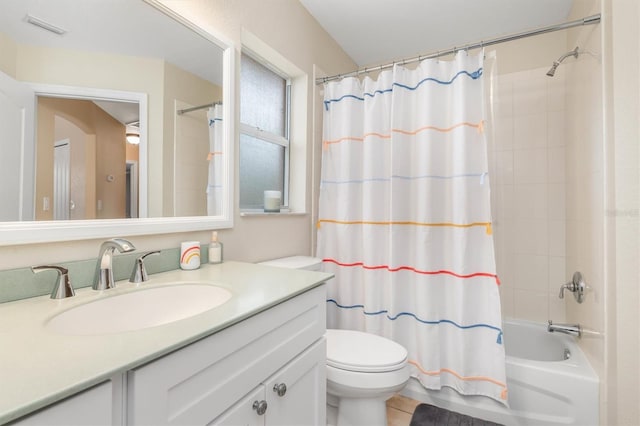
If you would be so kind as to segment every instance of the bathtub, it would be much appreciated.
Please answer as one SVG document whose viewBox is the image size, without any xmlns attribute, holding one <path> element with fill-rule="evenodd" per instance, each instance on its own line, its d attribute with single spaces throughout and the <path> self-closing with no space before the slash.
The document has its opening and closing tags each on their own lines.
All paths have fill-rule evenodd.
<svg viewBox="0 0 640 426">
<path fill-rule="evenodd" d="M 509 409 L 489 398 L 481 396 L 462 396 L 452 389 L 446 387 L 438 391 L 425 389 L 416 379 L 412 378 L 402 394 L 408 397 L 453 411 L 506 425 L 597 425 L 599 416 L 599 380 L 573 337 L 558 333 L 548 333 L 545 324 L 509 320 L 504 322 L 503 326 L 506 355 L 506 368 L 508 391 Z"/>
</svg>

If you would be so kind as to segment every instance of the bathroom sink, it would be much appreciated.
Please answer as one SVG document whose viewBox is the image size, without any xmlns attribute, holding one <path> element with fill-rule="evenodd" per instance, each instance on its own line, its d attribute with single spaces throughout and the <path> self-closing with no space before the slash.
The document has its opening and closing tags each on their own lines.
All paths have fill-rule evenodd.
<svg viewBox="0 0 640 426">
<path fill-rule="evenodd" d="M 206 284 L 187 283 L 161 287 L 154 287 L 102 298 L 92 302 L 82 304 L 54 316 L 45 325 L 45 329 L 59 334 L 74 335 L 90 335 L 114 333 L 137 330 L 166 324 L 194 316 L 221 305 L 231 298 L 231 292 L 224 288 Z"/>
</svg>

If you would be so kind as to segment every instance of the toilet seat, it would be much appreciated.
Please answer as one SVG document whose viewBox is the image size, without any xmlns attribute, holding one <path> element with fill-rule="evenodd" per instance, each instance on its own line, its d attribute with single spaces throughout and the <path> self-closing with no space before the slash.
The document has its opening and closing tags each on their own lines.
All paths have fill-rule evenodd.
<svg viewBox="0 0 640 426">
<path fill-rule="evenodd" d="M 403 368 L 407 363 L 407 350 L 402 346 L 388 339 L 373 334 L 350 330 L 327 329 L 326 333 L 327 345 L 327 365 L 331 367 L 354 372 L 373 373 L 379 373 L 395 371 Z"/>
</svg>

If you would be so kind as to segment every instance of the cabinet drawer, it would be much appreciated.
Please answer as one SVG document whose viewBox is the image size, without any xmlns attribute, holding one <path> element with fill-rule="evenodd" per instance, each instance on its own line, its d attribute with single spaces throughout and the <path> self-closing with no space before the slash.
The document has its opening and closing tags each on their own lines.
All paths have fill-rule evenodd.
<svg viewBox="0 0 640 426">
<path fill-rule="evenodd" d="M 294 357 L 323 336 L 325 328 L 325 286 L 320 286 L 175 352 L 151 363 L 131 371 L 128 376 L 128 423 L 137 425 L 188 424 L 208 424 Z"/>
</svg>

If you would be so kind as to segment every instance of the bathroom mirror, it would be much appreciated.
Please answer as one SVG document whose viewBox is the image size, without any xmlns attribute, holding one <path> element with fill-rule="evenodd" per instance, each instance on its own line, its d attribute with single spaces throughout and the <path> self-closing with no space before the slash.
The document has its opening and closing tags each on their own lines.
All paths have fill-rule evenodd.
<svg viewBox="0 0 640 426">
<path fill-rule="evenodd" d="M 0 28 L 0 126 L 4 129 L 0 137 L 0 196 L 6 201 L 0 211 L 0 245 L 213 229 L 232 227 L 233 102 L 234 48 L 222 36 L 206 32 L 177 14 L 160 0 L 95 0 L 84 2 L 73 0 L 3 0 Z M 127 144 L 127 137 L 136 141 L 137 145 Z M 61 205 L 67 211 L 60 213 L 56 207 Z"/>
</svg>

